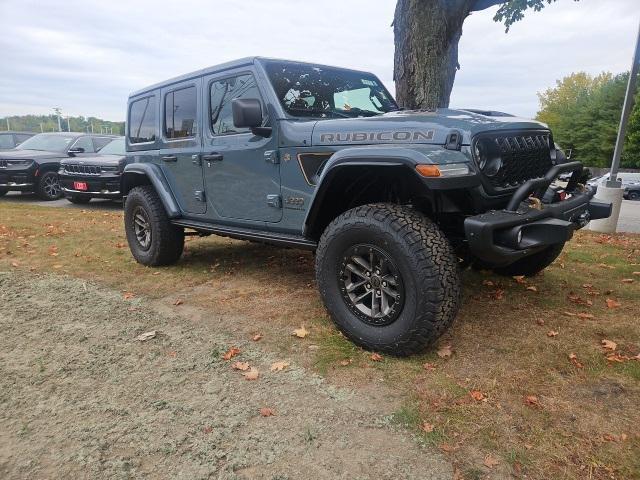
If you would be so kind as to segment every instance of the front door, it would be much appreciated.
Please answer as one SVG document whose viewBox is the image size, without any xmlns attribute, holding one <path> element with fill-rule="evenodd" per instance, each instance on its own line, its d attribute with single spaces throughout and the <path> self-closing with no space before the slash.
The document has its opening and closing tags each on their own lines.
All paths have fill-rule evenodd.
<svg viewBox="0 0 640 480">
<path fill-rule="evenodd" d="M 162 136 L 159 163 L 181 209 L 186 213 L 203 214 L 206 210 L 202 166 L 200 157 L 201 149 L 201 129 L 199 125 L 201 98 L 201 79 L 195 79 L 161 89 L 162 107 Z"/>
<path fill-rule="evenodd" d="M 208 96 L 209 110 L 206 132 L 203 137 L 203 165 L 207 198 L 210 205 L 219 217 L 231 220 L 255 222 L 279 222 L 282 217 L 282 209 L 280 197 L 280 173 L 277 152 L 277 141 L 274 133 L 267 138 L 253 134 L 249 129 L 236 128 L 233 123 L 231 101 L 236 98 L 256 98 L 262 101 L 264 120 L 263 125 L 268 124 L 263 98 L 256 83 L 255 77 L 251 71 L 242 70 L 236 72 L 214 75 L 205 78 L 204 95 Z"/>
</svg>

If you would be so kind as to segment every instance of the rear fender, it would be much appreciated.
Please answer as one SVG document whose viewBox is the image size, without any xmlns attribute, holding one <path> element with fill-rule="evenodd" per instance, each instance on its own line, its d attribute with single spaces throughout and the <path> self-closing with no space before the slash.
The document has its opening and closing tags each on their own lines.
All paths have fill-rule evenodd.
<svg viewBox="0 0 640 480">
<path fill-rule="evenodd" d="M 181 212 L 167 181 L 161 169 L 157 165 L 150 163 L 133 163 L 126 166 L 123 173 L 123 195 L 126 196 L 133 187 L 146 184 L 152 185 L 163 204 L 166 212 L 169 218 L 177 218 L 181 217 Z"/>
</svg>

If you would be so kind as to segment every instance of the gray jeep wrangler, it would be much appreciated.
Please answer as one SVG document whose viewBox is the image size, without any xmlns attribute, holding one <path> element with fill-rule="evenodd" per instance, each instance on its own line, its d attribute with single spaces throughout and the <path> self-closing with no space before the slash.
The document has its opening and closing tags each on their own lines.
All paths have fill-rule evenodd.
<svg viewBox="0 0 640 480">
<path fill-rule="evenodd" d="M 247 58 L 181 76 L 133 93 L 128 100 L 127 137 L 128 164 L 123 173 L 126 233 L 131 251 L 137 262 L 152 266 L 172 264 L 182 256 L 185 234 L 212 234 L 316 251 L 316 280 L 325 305 L 339 329 L 354 342 L 368 349 L 404 356 L 423 350 L 447 329 L 455 317 L 461 301 L 460 271 L 463 266 L 475 264 L 506 275 L 533 275 L 552 263 L 574 232 L 592 219 L 609 217 L 612 206 L 592 200 L 594 192 L 578 183 L 581 163 L 567 161 L 545 125 L 498 112 L 469 110 L 402 111 L 378 78 L 370 73 L 312 64 L 261 58 Z M 568 182 L 557 184 L 556 177 L 565 172 L 574 172 Z"/>
</svg>

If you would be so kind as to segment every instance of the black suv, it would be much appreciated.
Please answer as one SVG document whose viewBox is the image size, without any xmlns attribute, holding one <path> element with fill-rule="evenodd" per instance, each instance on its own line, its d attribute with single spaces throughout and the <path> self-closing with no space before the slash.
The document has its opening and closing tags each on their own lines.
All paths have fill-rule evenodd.
<svg viewBox="0 0 640 480">
<path fill-rule="evenodd" d="M 26 140 L 30 138 L 35 135 L 35 133 L 27 132 L 4 131 L 0 133 L 0 151 L 13 149 L 19 145 Z"/>
<path fill-rule="evenodd" d="M 112 140 L 115 136 L 98 135 L 70 132 L 59 132 L 38 134 L 26 140 L 12 151 L 0 152 L 0 197 L 11 191 L 34 192 L 43 200 L 55 200 L 61 198 L 62 194 L 58 178 L 59 162 L 64 158 L 94 154 Z"/>
<path fill-rule="evenodd" d="M 121 182 L 123 169 L 126 163 L 126 157 L 124 137 L 119 137 L 109 143 L 100 150 L 99 154 L 92 156 L 75 157 L 62 160 L 58 174 L 62 190 L 66 198 L 72 203 L 81 204 L 89 203 L 92 198 L 120 199 L 122 188 Z"/>
</svg>

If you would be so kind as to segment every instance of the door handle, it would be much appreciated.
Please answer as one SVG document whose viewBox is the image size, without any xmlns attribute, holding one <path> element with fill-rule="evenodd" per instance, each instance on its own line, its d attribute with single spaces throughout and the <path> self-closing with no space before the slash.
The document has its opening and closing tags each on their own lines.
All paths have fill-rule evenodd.
<svg viewBox="0 0 640 480">
<path fill-rule="evenodd" d="M 165 155 L 167 156 L 162 156 L 161 159 L 165 162 L 176 162 L 177 160 L 177 156 L 173 155 Z"/>
<path fill-rule="evenodd" d="M 203 154 L 202 159 L 208 162 L 217 161 L 222 161 L 223 159 L 223 155 L 219 153 L 213 152 L 214 153 L 204 155 Z"/>
</svg>

